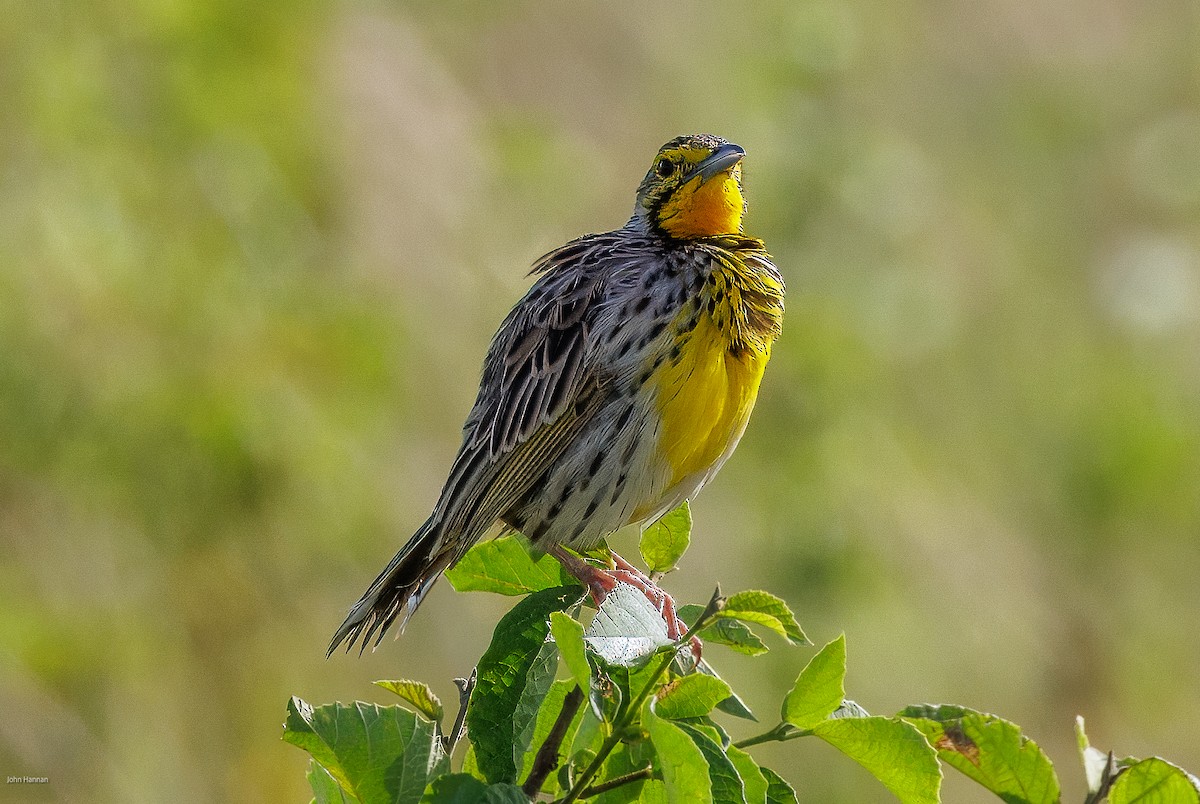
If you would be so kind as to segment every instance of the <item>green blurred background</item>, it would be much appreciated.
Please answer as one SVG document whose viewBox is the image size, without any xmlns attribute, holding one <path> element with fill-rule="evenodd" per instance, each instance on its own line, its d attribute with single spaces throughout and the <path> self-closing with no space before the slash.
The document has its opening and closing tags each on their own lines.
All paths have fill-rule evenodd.
<svg viewBox="0 0 1200 804">
<path fill-rule="evenodd" d="M 1085 714 L 1095 745 L 1200 767 L 1200 10 L 1192 0 L 805 2 L 415 3 L 44 0 L 4 4 L 0 50 L 0 775 L 50 776 L 45 787 L 0 786 L 0 799 L 104 802 L 306 802 L 305 754 L 279 741 L 286 698 L 389 700 L 370 679 L 425 678 L 449 701 L 511 600 L 435 589 L 403 638 L 361 658 L 323 655 L 342 614 L 428 511 L 451 460 L 490 333 L 524 289 L 531 260 L 579 233 L 621 226 L 655 148 L 680 132 L 718 132 L 747 148 L 748 230 L 766 240 L 789 282 L 788 320 L 747 437 L 723 473 L 696 502 L 694 547 L 667 585 L 681 600 L 703 602 L 713 586 L 766 588 L 789 599 L 814 641 L 848 633 L 851 696 L 878 714 L 918 701 L 957 702 L 1015 719 L 1058 761 L 1069 800 L 1081 800 L 1071 720 Z M 863 771 L 825 746 L 797 742 L 760 751 L 811 803 L 891 800 Z M 811 651 L 781 648 L 754 662 L 714 647 L 710 657 L 767 721 Z M 990 801 L 952 778 L 946 801 Z"/>
</svg>

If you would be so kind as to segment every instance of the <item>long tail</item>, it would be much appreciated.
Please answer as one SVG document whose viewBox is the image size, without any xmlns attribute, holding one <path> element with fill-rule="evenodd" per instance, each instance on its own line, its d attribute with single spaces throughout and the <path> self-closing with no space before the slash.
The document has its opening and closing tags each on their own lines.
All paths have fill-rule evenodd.
<svg viewBox="0 0 1200 804">
<path fill-rule="evenodd" d="M 437 524 L 431 517 L 406 543 L 353 607 L 345 620 L 333 637 L 326 656 L 330 655 L 347 639 L 347 651 L 361 638 L 360 653 L 373 638 L 377 646 L 397 617 L 403 613 L 399 626 L 401 630 L 415 611 L 428 590 L 454 558 L 453 550 L 441 549 L 444 544 Z"/>
</svg>

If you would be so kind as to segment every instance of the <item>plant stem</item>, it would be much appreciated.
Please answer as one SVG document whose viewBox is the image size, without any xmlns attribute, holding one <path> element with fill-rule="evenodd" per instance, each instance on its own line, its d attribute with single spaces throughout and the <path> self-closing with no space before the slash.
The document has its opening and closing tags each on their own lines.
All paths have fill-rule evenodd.
<svg viewBox="0 0 1200 804">
<path fill-rule="evenodd" d="M 584 696 L 580 687 L 576 684 L 564 699 L 562 708 L 543 743 L 537 752 L 528 777 L 522 788 L 523 792 L 532 799 L 540 790 L 546 778 L 559 764 L 559 749 L 569 727 L 580 707 Z"/>
<path fill-rule="evenodd" d="M 786 723 L 781 723 L 772 729 L 761 734 L 738 741 L 732 744 L 738 748 L 744 748 L 763 743 L 775 741 L 786 741 L 813 734 L 810 730 L 798 730 Z"/>
<path fill-rule="evenodd" d="M 658 680 L 669 667 L 674 658 L 675 651 L 669 651 L 661 657 L 659 664 L 643 688 L 618 717 L 609 736 L 605 739 L 596 755 L 580 777 L 576 781 L 566 797 L 562 800 L 562 804 L 572 804 L 582 798 L 585 790 L 600 770 L 608 756 L 620 741 L 642 705 L 652 692 Z"/>
<path fill-rule="evenodd" d="M 451 754 L 465 732 L 465 721 L 468 703 L 476 683 L 477 677 L 477 667 L 473 669 L 468 679 L 455 678 L 454 682 L 458 688 L 460 701 L 458 714 L 450 734 L 442 736 L 443 746 L 447 754 Z"/>
<path fill-rule="evenodd" d="M 725 603 L 718 586 L 704 612 L 694 625 L 675 644 L 674 648 L 662 654 L 659 664 L 638 694 L 617 717 L 610 734 L 603 742 L 596 755 L 559 804 L 572 804 L 582 798 L 609 755 L 620 741 L 665 672 L 669 670 L 671 664 L 682 647 L 689 644 L 691 639 Z"/>
<path fill-rule="evenodd" d="M 580 799 L 587 786 L 599 771 L 607 757 L 615 747 L 620 740 L 619 732 L 615 727 L 613 733 L 608 736 L 602 744 L 600 749 L 595 757 L 572 787 L 565 798 L 561 800 L 561 804 L 572 804 Z"/>
<path fill-rule="evenodd" d="M 627 784 L 652 778 L 653 770 L 651 766 L 647 767 L 619 776 L 602 783 L 588 787 L 581 794 L 580 798 L 590 798 Z"/>
</svg>

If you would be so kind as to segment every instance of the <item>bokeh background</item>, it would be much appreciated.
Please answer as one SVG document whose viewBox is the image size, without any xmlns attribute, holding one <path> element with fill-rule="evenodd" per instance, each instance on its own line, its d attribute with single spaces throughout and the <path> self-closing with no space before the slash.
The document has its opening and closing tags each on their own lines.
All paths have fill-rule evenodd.
<svg viewBox="0 0 1200 804">
<path fill-rule="evenodd" d="M 287 698 L 389 700 L 370 679 L 424 678 L 449 702 L 510 600 L 436 588 L 404 637 L 367 656 L 323 658 L 328 638 L 347 608 L 430 508 L 452 457 L 490 333 L 526 286 L 529 263 L 576 234 L 621 226 L 655 148 L 680 132 L 718 132 L 747 148 L 748 230 L 766 239 L 790 285 L 786 326 L 743 447 L 695 505 L 694 547 L 668 585 L 682 600 L 704 602 L 713 585 L 766 588 L 788 599 L 814 641 L 849 635 L 849 694 L 877 714 L 919 701 L 956 702 L 1011 717 L 1053 755 L 1071 801 L 1083 798 L 1071 722 L 1083 713 L 1095 745 L 1200 767 L 1200 10 L 1192 0 L 672 2 L 296 2 L 45 0 L 4 4 L 0 39 L 0 775 L 50 776 L 44 787 L 0 786 L 0 799 L 111 802 L 307 802 L 306 755 L 278 740 Z M 758 753 L 797 785 L 804 802 L 890 801 L 866 773 L 825 746 L 798 741 Z M 767 721 L 811 651 L 781 648 L 754 661 L 714 648 L 710 657 Z M 990 801 L 951 777 L 946 801 Z"/>
</svg>

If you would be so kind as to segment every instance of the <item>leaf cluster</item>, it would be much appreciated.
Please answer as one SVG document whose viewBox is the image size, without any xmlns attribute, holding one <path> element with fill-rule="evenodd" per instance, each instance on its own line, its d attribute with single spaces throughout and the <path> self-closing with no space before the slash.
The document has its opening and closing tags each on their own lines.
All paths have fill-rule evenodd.
<svg viewBox="0 0 1200 804">
<path fill-rule="evenodd" d="M 679 615 L 691 628 L 679 639 L 670 639 L 661 615 L 639 590 L 621 584 L 585 624 L 583 590 L 569 581 L 551 558 L 533 559 L 515 536 L 476 545 L 447 576 L 455 588 L 524 596 L 500 621 L 470 681 L 461 681 L 460 715 L 446 732 L 443 705 L 426 685 L 413 681 L 376 682 L 400 697 L 402 705 L 335 704 L 313 708 L 297 697 L 290 700 L 283 738 L 311 753 L 309 779 L 318 804 L 462 804 L 524 802 L 779 804 L 797 801 L 796 791 L 777 773 L 759 764 L 748 749 L 767 742 L 809 738 L 824 742 L 861 765 L 903 803 L 939 803 L 944 765 L 954 768 L 1010 804 L 1055 804 L 1062 799 L 1054 767 L 1040 747 L 1006 719 L 956 706 L 915 705 L 889 717 L 872 715 L 845 696 L 846 642 L 841 635 L 813 654 L 782 701 L 777 725 L 736 742 L 718 719 L 719 714 L 755 722 L 756 716 L 709 663 L 692 656 L 691 637 L 754 657 L 769 650 L 755 628 L 767 629 L 792 646 L 809 644 L 787 604 L 764 590 L 713 595 L 707 605 L 680 606 Z M 1118 760 L 1089 746 L 1080 719 L 1077 734 L 1089 790 L 1085 804 L 1200 804 L 1200 781 L 1160 758 Z M 639 547 L 651 573 L 665 573 L 677 564 L 689 542 L 690 517 L 685 506 L 645 531 Z"/>
</svg>

